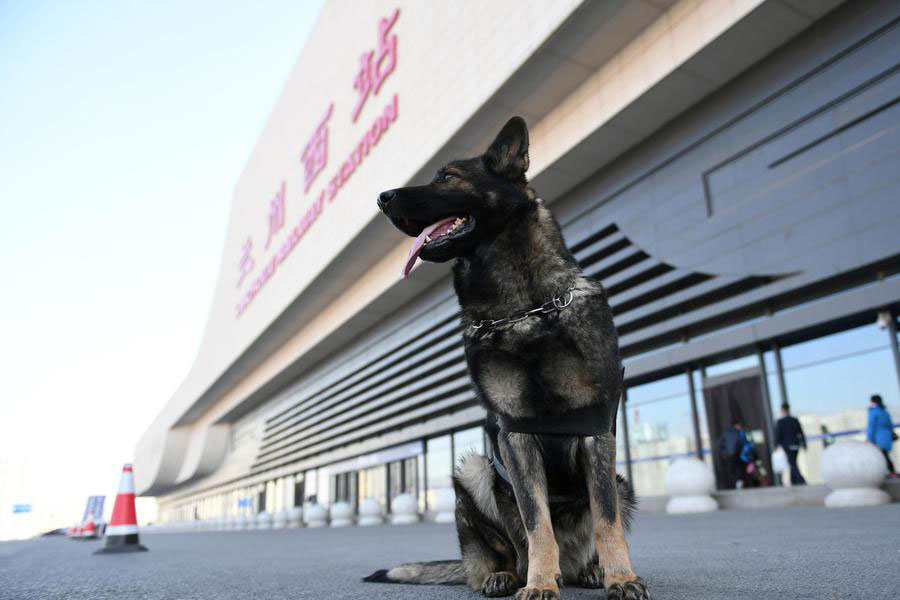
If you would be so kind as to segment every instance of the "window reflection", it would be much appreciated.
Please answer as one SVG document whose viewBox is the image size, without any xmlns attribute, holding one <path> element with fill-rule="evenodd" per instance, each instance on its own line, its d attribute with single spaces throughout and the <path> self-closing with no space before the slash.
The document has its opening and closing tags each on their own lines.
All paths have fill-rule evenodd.
<svg viewBox="0 0 900 600">
<path fill-rule="evenodd" d="M 782 348 L 782 357 L 787 393 L 792 412 L 800 421 L 808 438 L 808 450 L 798 455 L 798 464 L 808 483 L 821 483 L 821 458 L 826 444 L 837 439 L 865 439 L 865 432 L 857 433 L 866 427 L 870 394 L 880 394 L 891 415 L 900 415 L 900 394 L 888 334 L 873 324 Z"/>
<path fill-rule="evenodd" d="M 644 495 L 665 495 L 665 472 L 672 458 L 682 455 L 689 455 L 697 450 L 694 437 L 687 376 L 679 375 L 628 388 L 627 405 L 633 484 L 638 493 Z"/>
<path fill-rule="evenodd" d="M 427 509 L 433 509 L 436 503 L 437 495 L 440 490 L 453 488 L 451 479 L 453 462 L 450 434 L 427 440 L 426 469 L 427 482 L 426 503 Z"/>
</svg>

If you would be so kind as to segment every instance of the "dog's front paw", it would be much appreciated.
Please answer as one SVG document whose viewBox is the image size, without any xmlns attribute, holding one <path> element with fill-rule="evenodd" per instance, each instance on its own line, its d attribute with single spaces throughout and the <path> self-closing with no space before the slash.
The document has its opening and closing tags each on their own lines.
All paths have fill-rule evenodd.
<svg viewBox="0 0 900 600">
<path fill-rule="evenodd" d="M 650 592 L 647 586 L 640 577 L 634 576 L 632 577 L 618 577 L 612 582 L 607 582 L 606 589 L 607 600 L 651 600 Z"/>
<path fill-rule="evenodd" d="M 481 593 L 487 597 L 499 597 L 512 595 L 518 587 L 518 582 L 516 576 L 509 572 L 495 572 L 486 576 L 482 584 Z"/>
<path fill-rule="evenodd" d="M 559 595 L 558 590 L 523 587 L 523 588 L 519 589 L 515 596 L 515 600 L 559 600 L 560 596 Z"/>
<path fill-rule="evenodd" d="M 592 565 L 585 568 L 578 576 L 578 582 L 580 587 L 591 589 L 598 589 L 603 587 L 603 571 L 599 565 Z"/>
</svg>

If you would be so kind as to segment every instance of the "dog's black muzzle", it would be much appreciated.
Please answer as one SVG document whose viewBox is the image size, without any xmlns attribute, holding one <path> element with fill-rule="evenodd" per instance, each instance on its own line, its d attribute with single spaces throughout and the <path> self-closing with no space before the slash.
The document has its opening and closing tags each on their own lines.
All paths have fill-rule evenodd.
<svg viewBox="0 0 900 600">
<path fill-rule="evenodd" d="M 380 194 L 377 201 L 378 206 L 381 211 L 385 211 L 390 203 L 394 200 L 397 196 L 396 190 L 388 190 Z"/>
</svg>

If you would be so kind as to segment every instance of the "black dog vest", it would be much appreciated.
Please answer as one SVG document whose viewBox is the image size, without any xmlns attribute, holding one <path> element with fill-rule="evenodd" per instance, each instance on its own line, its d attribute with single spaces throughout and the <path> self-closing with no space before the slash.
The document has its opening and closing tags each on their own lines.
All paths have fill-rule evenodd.
<svg viewBox="0 0 900 600">
<path fill-rule="evenodd" d="M 497 414 L 500 433 L 523 433 L 547 435 L 561 435 L 581 437 L 596 436 L 611 432 L 615 437 L 618 405 L 617 402 L 610 413 L 608 406 L 591 406 L 573 410 L 562 414 L 548 415 L 538 418 L 515 418 Z M 508 472 L 497 451 L 491 442 L 489 459 L 496 473 L 508 486 L 512 487 Z M 550 495 L 549 500 L 550 504 L 560 504 L 574 500 L 575 496 L 560 496 Z M 624 383 L 624 367 L 622 367 L 622 379 Z"/>
</svg>

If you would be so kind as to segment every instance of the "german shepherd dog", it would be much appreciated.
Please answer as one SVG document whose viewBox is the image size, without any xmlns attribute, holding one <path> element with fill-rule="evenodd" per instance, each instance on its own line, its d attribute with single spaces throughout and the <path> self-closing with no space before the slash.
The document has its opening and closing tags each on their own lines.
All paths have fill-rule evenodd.
<svg viewBox="0 0 900 600">
<path fill-rule="evenodd" d="M 491 447 L 491 459 L 472 454 L 463 458 L 455 470 L 456 520 L 462 560 L 407 564 L 372 574 L 365 581 L 435 584 L 466 583 L 486 596 L 514 595 L 521 600 L 558 599 L 561 583 L 592 588 L 606 587 L 607 598 L 635 600 L 651 598 L 646 585 L 633 571 L 625 535 L 636 501 L 630 485 L 615 473 L 615 420 L 622 387 L 622 372 L 616 332 L 604 289 L 597 281 L 586 278 L 564 242 L 558 223 L 532 190 L 525 175 L 529 165 L 528 131 L 523 118 L 509 119 L 483 156 L 450 162 L 426 185 L 384 191 L 377 205 L 397 228 L 415 239 L 403 272 L 404 278 L 418 258 L 438 263 L 454 259 L 454 284 L 460 306 L 467 366 L 478 399 L 488 412 L 486 427 Z"/>
</svg>

